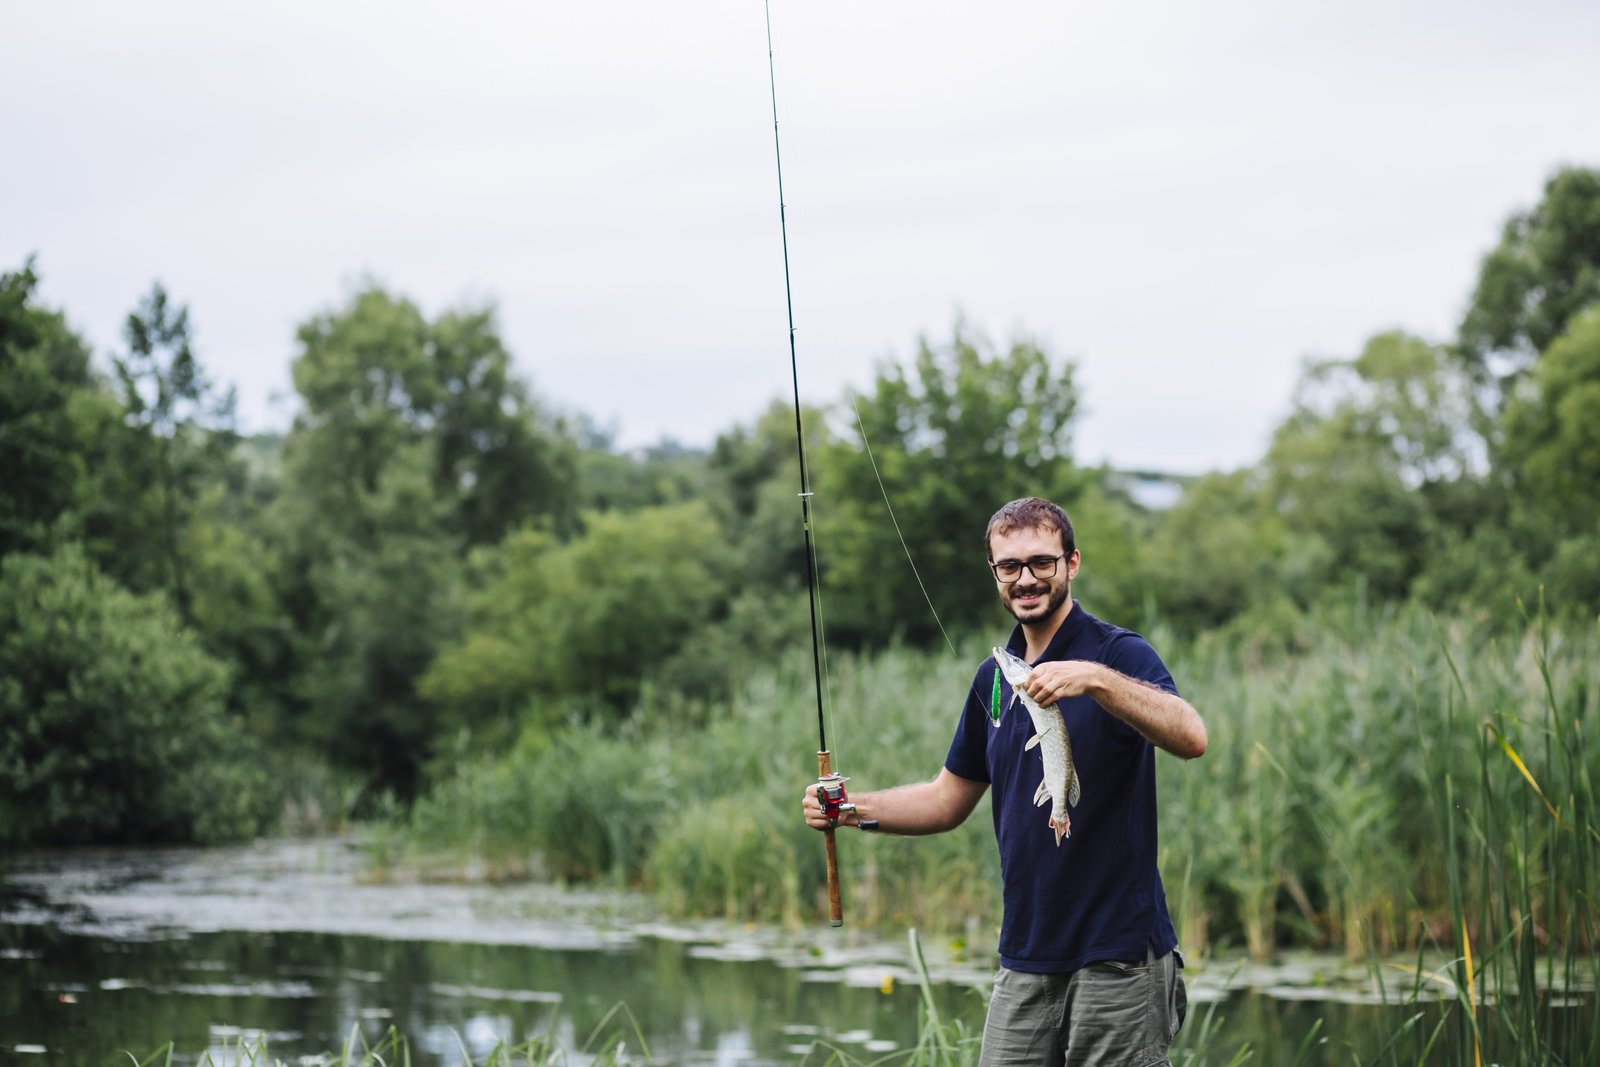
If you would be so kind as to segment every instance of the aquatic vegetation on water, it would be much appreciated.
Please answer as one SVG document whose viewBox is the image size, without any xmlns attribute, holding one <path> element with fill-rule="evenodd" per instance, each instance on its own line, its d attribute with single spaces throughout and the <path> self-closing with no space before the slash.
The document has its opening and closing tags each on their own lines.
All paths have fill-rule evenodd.
<svg viewBox="0 0 1600 1067">
<path fill-rule="evenodd" d="M 547 1031 L 520 1043 L 500 1042 L 477 1056 L 458 1038 L 461 1056 L 457 1067 L 566 1067 L 570 1064 L 586 1067 L 608 1067 L 651 1060 L 648 1046 L 626 1006 L 618 1004 L 601 1020 L 580 1052 L 571 1053 Z M 294 1067 L 392 1067 L 411 1064 L 410 1046 L 405 1036 L 392 1026 L 379 1040 L 370 1043 L 356 1027 L 340 1050 L 319 1055 L 294 1057 Z M 265 1038 L 241 1036 L 217 1048 L 205 1050 L 194 1062 L 200 1067 L 291 1067 L 271 1054 Z M 171 1067 L 175 1061 L 175 1046 L 171 1043 L 142 1060 L 131 1060 L 138 1067 Z"/>
</svg>

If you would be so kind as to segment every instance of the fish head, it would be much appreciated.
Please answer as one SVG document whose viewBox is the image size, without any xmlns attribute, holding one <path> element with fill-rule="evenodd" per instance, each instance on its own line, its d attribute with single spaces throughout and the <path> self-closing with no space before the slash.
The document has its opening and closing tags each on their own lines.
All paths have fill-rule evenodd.
<svg viewBox="0 0 1600 1067">
<path fill-rule="evenodd" d="M 998 667 L 1008 683 L 1014 688 L 1027 680 L 1033 668 L 1024 660 L 1003 647 L 994 647 L 993 656 Z"/>
</svg>

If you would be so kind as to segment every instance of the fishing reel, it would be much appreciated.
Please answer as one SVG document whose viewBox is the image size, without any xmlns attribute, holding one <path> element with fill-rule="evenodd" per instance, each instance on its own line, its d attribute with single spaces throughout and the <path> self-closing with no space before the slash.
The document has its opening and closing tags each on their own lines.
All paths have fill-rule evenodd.
<svg viewBox="0 0 1600 1067">
<path fill-rule="evenodd" d="M 855 810 L 855 805 L 849 802 L 844 785 L 849 779 L 837 773 L 829 773 L 819 777 L 817 795 L 824 814 L 831 824 L 837 825 L 846 813 Z"/>
<path fill-rule="evenodd" d="M 824 815 L 831 825 L 838 825 L 846 813 L 855 810 L 855 805 L 849 802 L 844 784 L 849 778 L 831 772 L 818 778 L 817 796 Z"/>
<path fill-rule="evenodd" d="M 849 802 L 844 786 L 848 778 L 831 772 L 818 778 L 818 799 L 824 814 L 832 826 L 841 825 L 845 814 L 858 810 L 855 804 Z M 865 831 L 879 831 L 879 820 L 857 819 L 856 828 Z"/>
</svg>

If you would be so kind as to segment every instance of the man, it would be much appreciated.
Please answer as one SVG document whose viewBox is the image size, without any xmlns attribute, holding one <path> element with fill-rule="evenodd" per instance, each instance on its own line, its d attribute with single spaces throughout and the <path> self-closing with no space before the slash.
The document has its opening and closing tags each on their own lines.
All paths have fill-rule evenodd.
<svg viewBox="0 0 1600 1067">
<path fill-rule="evenodd" d="M 1079 802 L 1070 812 L 1071 834 L 1059 843 L 1034 798 L 1042 777 L 1040 748 L 1024 749 L 1035 730 L 991 657 L 977 671 L 943 768 L 932 781 L 851 796 L 855 806 L 831 824 L 811 786 L 802 801 L 806 822 L 817 830 L 840 824 L 910 835 L 940 833 L 962 824 L 991 784 L 994 827 L 1001 859 L 1004 911 L 999 947 L 1001 963 L 985 1027 L 980 1064 L 1162 1065 L 1187 1007 L 1175 937 L 1158 871 L 1154 748 L 1188 759 L 1204 754 L 1208 736 L 1199 715 L 1179 694 L 1163 662 L 1143 637 L 1092 617 L 1070 597 L 1081 559 L 1068 515 L 1047 500 L 1028 498 L 1008 503 L 993 516 L 986 532 L 987 556 L 1001 602 L 1017 620 L 1008 648 L 1035 666 L 1020 690 L 1044 708 L 1058 701 L 1081 783 Z"/>
</svg>

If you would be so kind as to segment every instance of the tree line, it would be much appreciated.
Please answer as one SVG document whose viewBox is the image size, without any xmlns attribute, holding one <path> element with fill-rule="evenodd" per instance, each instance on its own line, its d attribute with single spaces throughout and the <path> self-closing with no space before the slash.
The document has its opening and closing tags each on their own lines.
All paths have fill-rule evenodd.
<svg viewBox="0 0 1600 1067">
<path fill-rule="evenodd" d="M 231 392 L 212 379 L 190 342 L 189 311 L 157 284 L 128 313 L 120 347 L 101 363 L 59 310 L 42 305 L 34 261 L 0 277 L 0 835 L 6 844 L 226 839 L 267 831 L 288 810 L 339 818 L 408 805 L 440 780 L 453 755 L 534 744 L 567 723 L 625 724 L 643 714 L 678 715 L 688 727 L 746 674 L 808 639 L 793 411 L 784 400 L 695 450 L 670 443 L 627 454 L 581 413 L 557 411 L 516 375 L 491 306 L 464 306 L 430 318 L 404 296 L 371 285 L 299 325 L 291 360 L 299 411 L 286 435 L 240 435 Z M 1346 357 L 1306 363 L 1285 416 L 1257 463 L 1192 479 L 1171 508 L 1143 507 L 1121 472 L 1078 464 L 1072 450 L 1080 393 L 1073 364 L 1024 337 L 997 344 L 965 321 L 878 371 L 867 390 L 805 413 L 827 647 L 843 652 L 943 643 L 918 581 L 952 633 L 1003 625 L 979 551 L 984 520 L 1001 501 L 1037 492 L 1069 507 L 1089 556 L 1078 595 L 1097 614 L 1193 639 L 1292 645 L 1297 620 L 1361 603 L 1405 602 L 1510 626 L 1541 590 L 1549 613 L 1594 621 L 1600 582 L 1600 170 L 1570 167 L 1553 174 L 1534 207 L 1514 215 L 1484 259 L 1456 336 L 1440 340 L 1387 331 Z"/>
</svg>

